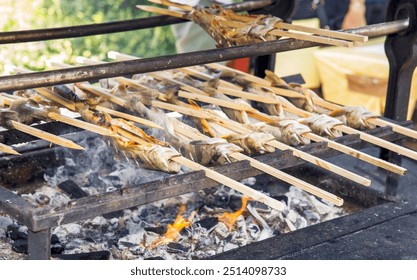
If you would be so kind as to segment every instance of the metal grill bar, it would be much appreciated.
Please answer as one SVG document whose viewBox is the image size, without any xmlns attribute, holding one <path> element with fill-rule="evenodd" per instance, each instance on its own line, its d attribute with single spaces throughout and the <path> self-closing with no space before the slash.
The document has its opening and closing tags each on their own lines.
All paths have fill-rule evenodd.
<svg viewBox="0 0 417 280">
<path fill-rule="evenodd" d="M 49 86 L 60 84 L 71 83 L 90 80 L 158 71 L 179 68 L 189 66 L 222 61 L 235 59 L 243 57 L 250 57 L 317 46 L 322 45 L 317 43 L 291 39 L 272 41 L 262 43 L 236 47 L 224 48 L 200 51 L 180 54 L 110 63 L 88 66 L 78 67 L 33 73 L 21 74 L 17 75 L 0 77 L 0 91 L 4 91 L 25 89 Z M 357 34 L 368 35 L 371 37 L 383 36 L 399 32 L 408 28 L 408 20 L 400 20 L 391 22 L 363 27 L 350 31 Z"/>
<path fill-rule="evenodd" d="M 167 16 L 156 16 L 152 17 L 110 22 L 98 24 L 94 24 L 54 28 L 18 31 L 10 32 L 0 32 L 0 44 L 4 44 L 30 42 L 58 39 L 71 38 L 103 34 L 113 33 L 151 28 L 159 26 L 163 26 L 180 23 L 188 21 L 183 19 Z M 271 0 L 262 0 L 260 1 L 252 1 L 228 5 L 224 6 L 235 11 L 249 11 L 262 8 L 270 5 L 275 1 Z"/>
</svg>

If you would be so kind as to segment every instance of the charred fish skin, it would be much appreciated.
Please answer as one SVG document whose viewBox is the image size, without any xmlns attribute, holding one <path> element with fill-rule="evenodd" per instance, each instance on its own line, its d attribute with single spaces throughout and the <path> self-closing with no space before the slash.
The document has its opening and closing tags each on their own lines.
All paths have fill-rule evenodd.
<svg viewBox="0 0 417 280">
<path fill-rule="evenodd" d="M 242 148 L 246 154 L 251 155 L 258 154 L 271 153 L 275 151 L 273 147 L 266 144 L 275 139 L 274 136 L 265 133 L 253 132 L 254 133 L 238 134 L 233 134 L 222 137 L 230 143 L 234 144 Z"/>
<path fill-rule="evenodd" d="M 85 99 L 80 98 L 76 93 L 67 86 L 65 85 L 56 85 L 52 87 L 52 91 L 61 97 L 76 103 L 84 101 Z"/>
</svg>

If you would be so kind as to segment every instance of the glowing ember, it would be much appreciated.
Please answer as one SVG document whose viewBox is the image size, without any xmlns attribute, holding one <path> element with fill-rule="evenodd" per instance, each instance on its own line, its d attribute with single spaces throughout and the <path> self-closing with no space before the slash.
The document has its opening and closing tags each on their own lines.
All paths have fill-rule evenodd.
<svg viewBox="0 0 417 280">
<path fill-rule="evenodd" d="M 166 233 L 165 233 L 163 237 L 153 243 L 152 246 L 155 247 L 162 244 L 167 244 L 176 240 L 180 233 L 185 227 L 189 227 L 191 225 L 191 221 L 196 213 L 195 211 L 191 213 L 190 217 L 187 219 L 182 216 L 184 213 L 186 209 L 185 205 L 180 205 L 180 208 L 175 220 L 173 224 L 168 224 Z"/>
<path fill-rule="evenodd" d="M 246 209 L 247 204 L 250 199 L 249 197 L 245 196 L 243 196 L 242 199 L 242 205 L 240 209 L 235 212 L 231 213 L 227 213 L 229 212 L 224 213 L 218 217 L 218 220 L 226 225 L 229 229 L 229 230 L 232 229 L 233 226 L 237 219 Z"/>
</svg>

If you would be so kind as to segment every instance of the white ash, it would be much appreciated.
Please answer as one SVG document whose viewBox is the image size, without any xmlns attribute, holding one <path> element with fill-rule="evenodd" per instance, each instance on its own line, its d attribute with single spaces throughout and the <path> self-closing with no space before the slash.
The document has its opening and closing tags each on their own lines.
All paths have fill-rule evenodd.
<svg viewBox="0 0 417 280">
<path fill-rule="evenodd" d="M 184 259 L 198 259 L 205 258 L 280 234 L 295 230 L 333 218 L 346 214 L 343 209 L 322 201 L 307 193 L 292 186 L 284 195 L 287 199 L 288 205 L 284 211 L 279 212 L 254 201 L 250 202 L 244 214 L 239 216 L 231 230 L 223 223 L 217 221 L 216 217 L 225 212 L 232 212 L 240 207 L 240 196 L 234 191 L 226 187 L 210 189 L 124 210 L 120 216 L 106 219 L 102 216 L 95 217 L 81 222 L 59 226 L 53 229 L 52 233 L 64 249 L 63 254 L 83 253 L 104 250 L 111 251 L 111 259 L 139 259 L 158 258 L 179 260 Z M 176 217 L 181 203 L 186 204 L 187 208 L 182 217 L 188 218 L 193 211 L 197 211 L 190 227 L 182 230 L 180 236 L 173 243 L 154 246 L 162 237 L 168 224 L 172 224 Z M 0 218 L 0 230 L 16 224 L 7 217 Z M 215 198 L 222 198 L 215 202 Z M 18 230 L 28 230 L 22 228 Z"/>
<path fill-rule="evenodd" d="M 78 143 L 86 149 L 83 153 L 76 156 L 64 150 L 65 155 L 65 164 L 47 171 L 44 178 L 48 185 L 56 188 L 59 184 L 68 180 L 72 180 L 86 192 L 90 195 L 113 191 L 123 187 L 136 185 L 168 177 L 173 175 L 160 171 L 147 169 L 141 162 L 133 161 L 127 158 L 121 153 L 116 152 L 107 141 L 101 138 L 88 138 Z"/>
</svg>

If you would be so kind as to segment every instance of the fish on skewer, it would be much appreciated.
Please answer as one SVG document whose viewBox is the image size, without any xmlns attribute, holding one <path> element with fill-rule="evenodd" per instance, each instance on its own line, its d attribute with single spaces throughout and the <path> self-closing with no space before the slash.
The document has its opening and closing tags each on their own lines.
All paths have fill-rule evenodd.
<svg viewBox="0 0 417 280">
<path fill-rule="evenodd" d="M 181 5 L 184 12 L 178 11 L 168 10 L 153 6 L 138 5 L 137 8 L 147 11 L 191 20 L 199 25 L 215 40 L 219 47 L 236 46 L 266 41 L 276 40 L 282 37 L 287 37 L 332 45 L 346 46 L 348 47 L 354 44 L 367 41 L 367 37 L 339 32 L 310 28 L 306 28 L 284 23 L 282 19 L 268 15 L 239 15 L 230 10 L 226 10 L 219 5 L 214 5 L 209 8 L 204 8 Z M 173 7 L 179 8 L 178 5 L 169 1 L 149 0 L 151 2 Z"/>
<path fill-rule="evenodd" d="M 11 104 L 9 108 L 5 109 L 0 109 L 0 125 L 8 129 L 16 129 L 22 132 L 58 145 L 68 148 L 80 150 L 84 149 L 83 147 L 75 143 L 70 140 L 64 138 L 38 129 L 34 127 L 28 125 L 39 121 L 43 119 L 48 119 L 47 112 L 40 110 L 36 101 L 30 101 L 29 103 L 23 100 L 14 100 Z M 52 112 L 56 109 L 52 108 L 48 108 L 49 112 Z"/>
</svg>

